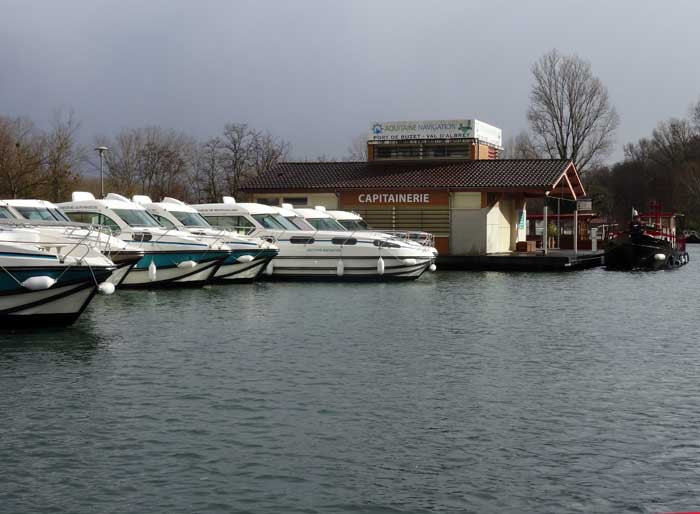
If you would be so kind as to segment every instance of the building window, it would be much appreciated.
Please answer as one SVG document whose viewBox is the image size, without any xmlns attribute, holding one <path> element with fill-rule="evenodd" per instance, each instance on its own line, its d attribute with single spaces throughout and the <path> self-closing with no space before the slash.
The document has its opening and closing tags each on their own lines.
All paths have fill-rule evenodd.
<svg viewBox="0 0 700 514">
<path fill-rule="evenodd" d="M 470 147 L 467 145 L 451 145 L 445 147 L 446 153 L 446 157 L 451 158 L 470 158 Z"/>
<path fill-rule="evenodd" d="M 278 206 L 280 203 L 278 198 L 276 197 L 261 197 L 256 199 L 256 202 L 259 204 L 274 206 Z"/>
<path fill-rule="evenodd" d="M 308 205 L 308 198 L 306 197 L 286 197 L 284 198 L 283 199 L 283 203 L 288 203 L 295 207 L 303 207 Z"/>
<path fill-rule="evenodd" d="M 416 146 L 401 146 L 388 145 L 376 147 L 375 157 L 378 159 L 421 159 L 421 148 Z"/>
<path fill-rule="evenodd" d="M 379 145 L 375 146 L 374 155 L 376 159 L 439 159 L 444 158 L 463 159 L 467 159 L 471 158 L 471 145 L 461 144 L 416 144 L 411 146 L 387 145 Z"/>
</svg>

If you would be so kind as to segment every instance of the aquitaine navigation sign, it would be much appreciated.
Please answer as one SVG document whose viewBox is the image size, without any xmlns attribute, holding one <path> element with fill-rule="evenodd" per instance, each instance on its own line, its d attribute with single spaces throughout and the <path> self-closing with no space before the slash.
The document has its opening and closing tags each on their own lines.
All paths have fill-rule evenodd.
<svg viewBox="0 0 700 514">
<path fill-rule="evenodd" d="M 496 146 L 500 148 L 502 143 L 501 129 L 474 119 L 457 119 L 455 120 L 396 121 L 374 122 L 370 123 L 370 131 L 368 140 L 377 142 L 388 141 L 423 140 L 478 139 Z"/>
</svg>

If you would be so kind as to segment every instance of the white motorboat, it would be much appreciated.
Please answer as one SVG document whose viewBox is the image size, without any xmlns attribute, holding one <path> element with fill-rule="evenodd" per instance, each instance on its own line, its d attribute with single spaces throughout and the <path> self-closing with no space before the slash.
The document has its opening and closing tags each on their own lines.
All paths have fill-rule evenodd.
<svg viewBox="0 0 700 514">
<path fill-rule="evenodd" d="M 316 206 L 314 210 L 330 215 L 348 230 L 353 231 L 372 230 L 360 215 L 354 212 L 338 210 L 327 210 L 322 206 Z M 433 235 L 429 232 L 414 230 L 391 230 L 382 232 L 398 238 L 425 246 L 432 247 L 436 256 L 439 254 L 435 248 L 435 241 Z M 311 212 L 311 209 L 306 210 Z"/>
<path fill-rule="evenodd" d="M 230 254 L 229 248 L 222 243 L 210 244 L 187 232 L 163 228 L 143 207 L 118 194 L 110 193 L 104 199 L 98 200 L 90 193 L 82 192 L 73 192 L 72 201 L 58 204 L 71 220 L 105 227 L 122 240 L 144 251 L 144 255 L 126 276 L 122 283 L 122 287 L 159 287 L 193 285 L 200 285 L 209 281 L 218 267 Z"/>
<path fill-rule="evenodd" d="M 345 229 L 350 231 L 361 230 L 370 230 L 369 226 L 359 214 L 350 211 L 334 210 L 326 210 L 327 213 L 338 221 Z"/>
<path fill-rule="evenodd" d="M 47 230 L 53 233 L 58 233 L 69 239 L 88 243 L 93 245 L 113 262 L 117 268 L 107 280 L 116 286 L 120 285 L 129 272 L 144 255 L 144 251 L 129 244 L 103 230 L 98 227 L 72 221 L 54 204 L 48 201 L 33 199 L 12 199 L 0 202 L 0 209 L 4 208 L 0 216 L 26 220 L 38 230 Z"/>
<path fill-rule="evenodd" d="M 0 224 L 0 327 L 30 326 L 36 328 L 51 325 L 67 325 L 73 323 L 84 310 L 97 291 L 110 295 L 114 290 L 114 284 L 104 282 L 115 269 L 114 264 L 90 244 L 65 238 L 59 235 L 19 226 L 17 220 L 1 219 Z"/>
<path fill-rule="evenodd" d="M 165 197 L 162 202 L 152 202 L 150 197 L 142 195 L 135 195 L 131 200 L 144 206 L 151 215 L 163 226 L 177 230 L 189 232 L 202 239 L 212 244 L 221 242 L 231 249 L 231 254 L 218 268 L 213 277 L 213 281 L 234 282 L 252 281 L 260 275 L 267 265 L 278 253 L 278 248 L 273 244 L 260 238 L 250 237 L 238 233 L 234 230 L 229 230 L 213 227 L 199 214 L 197 210 L 181 201 L 170 197 Z"/>
<path fill-rule="evenodd" d="M 224 197 L 222 203 L 193 205 L 211 225 L 245 228 L 254 236 L 275 238 L 280 253 L 267 266 L 265 273 L 267 277 L 277 279 L 334 280 L 359 281 L 412 280 L 417 278 L 434 263 L 435 255 L 430 248 L 397 239 L 382 233 L 372 232 L 353 233 L 340 229 L 333 231 L 320 230 L 313 228 L 302 231 L 292 218 L 281 215 L 281 208 L 253 203 L 236 203 L 232 197 Z"/>
</svg>

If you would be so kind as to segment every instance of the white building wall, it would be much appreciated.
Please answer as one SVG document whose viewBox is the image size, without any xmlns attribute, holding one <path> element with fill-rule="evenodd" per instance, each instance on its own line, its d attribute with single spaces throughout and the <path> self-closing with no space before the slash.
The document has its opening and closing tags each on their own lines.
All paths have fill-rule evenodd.
<svg viewBox="0 0 700 514">
<path fill-rule="evenodd" d="M 457 192 L 452 194 L 451 201 L 451 210 L 450 255 L 483 255 L 486 251 L 486 221 L 487 209 L 481 209 L 481 192 Z"/>
<path fill-rule="evenodd" d="M 512 199 L 502 198 L 489 209 L 486 218 L 486 253 L 493 253 L 508 252 L 514 249 L 513 232 L 513 225 L 518 222 L 515 219 L 515 211 Z"/>
</svg>

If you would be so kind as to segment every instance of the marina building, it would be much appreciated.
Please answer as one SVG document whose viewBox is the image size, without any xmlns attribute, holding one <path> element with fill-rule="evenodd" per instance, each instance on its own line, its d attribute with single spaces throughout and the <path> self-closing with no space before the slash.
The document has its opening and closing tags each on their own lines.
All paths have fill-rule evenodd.
<svg viewBox="0 0 700 514">
<path fill-rule="evenodd" d="M 289 203 L 295 206 L 316 206 L 357 212 L 374 228 L 382 230 L 420 230 L 433 233 L 440 255 L 484 255 L 516 251 L 517 243 L 527 241 L 527 199 L 554 197 L 575 201 L 586 194 L 572 161 L 543 159 L 521 160 L 500 159 L 502 148 L 501 130 L 475 119 L 454 120 L 372 122 L 367 138 L 367 160 L 352 162 L 285 162 L 247 182 L 241 190 L 253 201 L 275 205 Z"/>
</svg>

